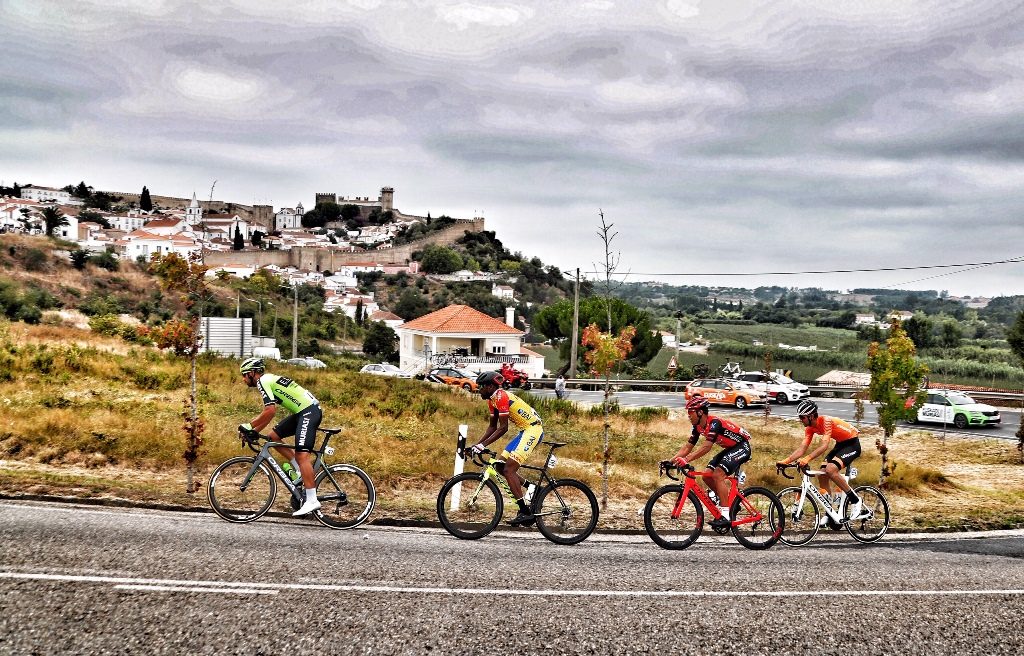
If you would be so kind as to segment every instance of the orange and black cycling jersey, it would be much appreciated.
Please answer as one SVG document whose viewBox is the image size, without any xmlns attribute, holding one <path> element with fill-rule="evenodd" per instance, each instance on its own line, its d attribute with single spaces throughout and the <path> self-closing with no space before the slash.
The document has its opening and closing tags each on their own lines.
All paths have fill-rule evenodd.
<svg viewBox="0 0 1024 656">
<path fill-rule="evenodd" d="M 858 437 L 859 431 L 854 427 L 842 419 L 822 415 L 817 418 L 814 423 L 805 427 L 805 438 L 811 438 L 816 434 L 821 434 L 827 439 L 829 438 L 834 439 L 837 443 Z"/>
<path fill-rule="evenodd" d="M 488 407 L 490 412 L 496 414 L 500 417 L 508 417 L 509 421 L 521 429 L 533 425 L 541 424 L 541 418 L 533 408 L 518 397 L 501 389 L 497 389 L 488 400 Z"/>
<path fill-rule="evenodd" d="M 693 427 L 689 441 L 691 445 L 696 445 L 702 433 L 711 442 L 725 448 L 729 448 L 743 442 L 749 442 L 750 434 L 742 427 L 728 420 L 709 415 L 703 431 L 699 430 L 697 426 Z"/>
</svg>

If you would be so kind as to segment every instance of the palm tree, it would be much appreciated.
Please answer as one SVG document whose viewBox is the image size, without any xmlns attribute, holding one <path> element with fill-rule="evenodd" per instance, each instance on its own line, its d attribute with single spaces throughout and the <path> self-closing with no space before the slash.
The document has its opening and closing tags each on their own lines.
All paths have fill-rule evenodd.
<svg viewBox="0 0 1024 656">
<path fill-rule="evenodd" d="M 42 217 L 45 223 L 47 236 L 52 236 L 54 230 L 60 227 L 70 225 L 67 219 L 58 207 L 54 206 L 49 206 L 43 210 Z"/>
</svg>

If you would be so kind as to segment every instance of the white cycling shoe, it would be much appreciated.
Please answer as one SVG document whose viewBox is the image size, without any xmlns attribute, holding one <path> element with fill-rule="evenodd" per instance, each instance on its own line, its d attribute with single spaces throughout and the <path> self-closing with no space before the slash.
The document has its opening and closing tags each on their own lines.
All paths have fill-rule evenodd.
<svg viewBox="0 0 1024 656">
<path fill-rule="evenodd" d="M 313 498 L 307 499 L 299 509 L 291 514 L 294 517 L 303 516 L 313 512 L 321 508 L 321 503 L 314 496 Z"/>
<path fill-rule="evenodd" d="M 860 502 L 855 503 L 850 510 L 849 515 L 848 521 L 858 520 L 863 518 L 867 515 L 863 511 L 863 501 L 858 501 Z"/>
</svg>

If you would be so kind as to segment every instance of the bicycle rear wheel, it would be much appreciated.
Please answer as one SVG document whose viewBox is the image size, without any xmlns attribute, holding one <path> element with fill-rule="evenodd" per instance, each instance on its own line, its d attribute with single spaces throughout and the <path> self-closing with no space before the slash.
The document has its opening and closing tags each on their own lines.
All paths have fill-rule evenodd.
<svg viewBox="0 0 1024 656">
<path fill-rule="evenodd" d="M 437 501 L 437 514 L 442 525 L 452 535 L 461 539 L 479 539 L 494 530 L 502 517 L 504 501 L 496 485 L 492 480 L 484 481 L 482 472 L 462 473 L 448 480 L 440 490 Z M 452 505 L 453 499 L 457 502 L 453 509 Z"/>
<path fill-rule="evenodd" d="M 686 499 L 682 499 L 683 485 L 674 484 L 664 486 L 653 493 L 644 507 L 644 528 L 653 541 L 664 549 L 674 550 L 685 549 L 698 539 L 703 526 L 704 511 L 696 495 L 691 491 Z"/>
<path fill-rule="evenodd" d="M 371 479 L 362 469 L 350 464 L 335 464 L 328 467 L 318 475 L 316 481 L 317 497 L 321 504 L 321 509 L 314 513 L 317 520 L 332 529 L 348 529 L 358 526 L 367 520 L 375 505 L 376 493 Z"/>
<path fill-rule="evenodd" d="M 541 490 L 533 504 L 533 511 L 537 518 L 537 527 L 545 537 L 556 544 L 569 545 L 576 544 L 587 538 L 596 528 L 599 512 L 596 496 L 584 483 L 571 479 L 557 479 Z"/>
<path fill-rule="evenodd" d="M 800 498 L 803 493 L 801 487 L 789 487 L 780 491 L 777 495 L 782 505 L 785 519 L 784 526 L 780 539 L 783 543 L 792 546 L 800 546 L 809 542 L 818 532 L 820 516 L 818 505 L 810 495 L 804 495 L 804 502 L 800 504 Z M 774 521 L 774 517 L 770 518 Z"/>
<path fill-rule="evenodd" d="M 746 548 L 754 550 L 762 550 L 773 546 L 780 538 L 785 528 L 786 518 L 784 509 L 777 496 L 766 488 L 752 487 L 744 490 L 734 500 L 730 508 L 732 521 L 731 530 L 737 541 Z"/>
<path fill-rule="evenodd" d="M 853 489 L 862 501 L 862 512 L 858 518 L 850 518 L 850 512 L 854 505 L 847 494 L 843 510 L 843 515 L 846 520 L 845 525 L 847 530 L 853 538 L 861 542 L 870 543 L 879 540 L 887 531 L 890 520 L 888 503 L 881 491 L 871 486 L 860 486 Z"/>
<path fill-rule="evenodd" d="M 261 462 L 248 482 L 246 480 L 256 461 L 256 457 L 235 457 L 224 462 L 212 474 L 208 483 L 208 497 L 214 511 L 222 518 L 230 522 L 241 523 L 251 522 L 262 516 L 270 509 L 276 496 L 277 482 L 265 464 Z"/>
</svg>

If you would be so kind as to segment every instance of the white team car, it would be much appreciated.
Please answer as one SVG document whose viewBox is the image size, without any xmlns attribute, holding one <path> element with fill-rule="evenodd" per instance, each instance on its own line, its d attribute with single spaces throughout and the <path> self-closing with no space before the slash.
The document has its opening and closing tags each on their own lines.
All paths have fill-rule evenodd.
<svg viewBox="0 0 1024 656">
<path fill-rule="evenodd" d="M 918 410 L 916 420 L 911 423 L 922 422 L 928 422 L 950 424 L 959 429 L 963 429 L 969 426 L 984 426 L 997 425 L 1001 423 L 1001 418 L 998 409 L 990 405 L 978 403 L 965 393 L 951 390 L 929 390 L 925 403 Z"/>
<path fill-rule="evenodd" d="M 734 376 L 735 379 L 751 383 L 755 388 L 767 394 L 768 398 L 780 404 L 785 404 L 789 402 L 802 400 L 810 397 L 809 387 L 799 383 L 784 375 L 772 372 L 768 373 L 760 371 L 752 371 L 750 372 L 742 372 Z"/>
</svg>

